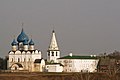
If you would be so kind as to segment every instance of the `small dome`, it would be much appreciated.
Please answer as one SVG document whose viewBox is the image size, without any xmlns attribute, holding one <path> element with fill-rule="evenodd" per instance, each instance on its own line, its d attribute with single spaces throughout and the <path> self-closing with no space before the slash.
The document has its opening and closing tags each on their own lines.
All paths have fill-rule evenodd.
<svg viewBox="0 0 120 80">
<path fill-rule="evenodd" d="M 26 39 L 23 43 L 23 45 L 28 45 L 28 41 Z"/>
<path fill-rule="evenodd" d="M 15 38 L 11 44 L 13 47 L 13 45 L 17 45 L 17 42 L 15 40 Z"/>
<path fill-rule="evenodd" d="M 17 41 L 19 42 L 23 42 L 26 41 L 24 40 L 29 41 L 29 39 L 27 35 L 25 33 L 23 29 L 22 30 L 20 34 L 17 38 Z"/>
<path fill-rule="evenodd" d="M 34 43 L 32 39 L 31 40 L 29 43 L 29 45 L 34 45 Z"/>
</svg>

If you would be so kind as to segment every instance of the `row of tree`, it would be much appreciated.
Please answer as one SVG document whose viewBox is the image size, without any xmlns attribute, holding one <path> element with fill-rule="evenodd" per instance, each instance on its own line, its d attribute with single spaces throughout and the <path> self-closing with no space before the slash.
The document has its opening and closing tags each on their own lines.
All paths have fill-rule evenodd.
<svg viewBox="0 0 120 80">
<path fill-rule="evenodd" d="M 7 58 L 0 58 L 0 70 L 6 70 L 7 68 Z"/>
</svg>

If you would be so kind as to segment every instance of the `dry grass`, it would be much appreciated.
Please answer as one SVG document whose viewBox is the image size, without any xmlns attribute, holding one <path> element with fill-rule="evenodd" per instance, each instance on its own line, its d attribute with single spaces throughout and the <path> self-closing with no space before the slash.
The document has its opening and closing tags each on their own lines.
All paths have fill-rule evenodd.
<svg viewBox="0 0 120 80">
<path fill-rule="evenodd" d="M 18 72 L 14 73 L 0 73 L 0 80 L 114 80 L 111 78 L 105 73 L 21 73 Z M 117 78 L 115 78 L 113 79 L 119 80 L 120 80 L 120 74 L 116 74 Z"/>
</svg>

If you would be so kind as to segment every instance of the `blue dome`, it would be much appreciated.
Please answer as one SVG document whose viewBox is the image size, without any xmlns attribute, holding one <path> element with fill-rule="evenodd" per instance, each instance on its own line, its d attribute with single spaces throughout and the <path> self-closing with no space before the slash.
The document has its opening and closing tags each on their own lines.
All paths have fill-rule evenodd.
<svg viewBox="0 0 120 80">
<path fill-rule="evenodd" d="M 34 45 L 34 43 L 32 39 L 31 40 L 29 43 L 29 45 Z"/>
<path fill-rule="evenodd" d="M 25 33 L 23 29 L 22 30 L 20 34 L 17 38 L 17 41 L 19 42 L 23 42 L 26 41 L 24 40 L 29 41 L 29 39 L 27 35 Z"/>
<path fill-rule="evenodd" d="M 11 44 L 12 46 L 17 45 L 17 41 L 16 43 L 15 38 Z"/>
<path fill-rule="evenodd" d="M 28 41 L 26 39 L 23 43 L 23 45 L 28 45 Z"/>
</svg>

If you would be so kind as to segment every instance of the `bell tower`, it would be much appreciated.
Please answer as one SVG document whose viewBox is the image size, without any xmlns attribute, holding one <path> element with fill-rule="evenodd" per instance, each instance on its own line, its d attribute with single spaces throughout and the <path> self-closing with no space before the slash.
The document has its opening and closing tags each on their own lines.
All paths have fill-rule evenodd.
<svg viewBox="0 0 120 80">
<path fill-rule="evenodd" d="M 47 61 L 53 63 L 58 63 L 57 57 L 58 58 L 60 58 L 60 51 L 57 43 L 56 34 L 54 30 L 52 32 L 52 36 L 51 40 L 50 45 L 47 52 Z"/>
</svg>

